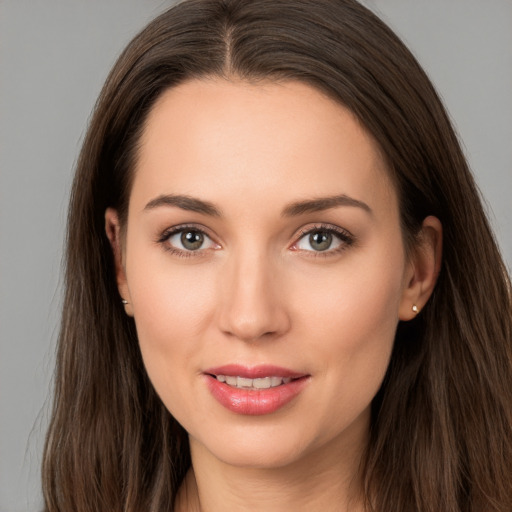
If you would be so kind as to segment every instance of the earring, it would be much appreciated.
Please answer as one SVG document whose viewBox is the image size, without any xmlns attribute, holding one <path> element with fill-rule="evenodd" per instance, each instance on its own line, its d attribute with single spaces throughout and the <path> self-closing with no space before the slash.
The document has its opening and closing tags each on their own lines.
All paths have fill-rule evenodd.
<svg viewBox="0 0 512 512">
<path fill-rule="evenodd" d="M 416 314 L 418 314 L 419 310 L 416 304 L 413 304 L 412 309 L 412 311 Z"/>
<path fill-rule="evenodd" d="M 122 304 L 125 305 L 129 304 L 129 302 L 127 300 L 123 299 L 122 300 Z"/>
</svg>

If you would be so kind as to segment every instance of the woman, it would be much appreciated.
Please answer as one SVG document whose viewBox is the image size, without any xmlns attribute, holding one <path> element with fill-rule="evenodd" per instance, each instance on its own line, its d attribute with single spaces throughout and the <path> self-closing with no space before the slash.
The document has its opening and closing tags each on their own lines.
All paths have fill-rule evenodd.
<svg viewBox="0 0 512 512">
<path fill-rule="evenodd" d="M 512 371 L 510 282 L 455 135 L 435 91 L 410 53 L 380 20 L 354 1 L 188 0 L 160 16 L 132 41 L 115 65 L 99 99 L 78 164 L 70 207 L 65 303 L 60 337 L 54 411 L 46 446 L 43 474 L 47 510 L 224 510 L 505 511 L 512 507 Z"/>
</svg>

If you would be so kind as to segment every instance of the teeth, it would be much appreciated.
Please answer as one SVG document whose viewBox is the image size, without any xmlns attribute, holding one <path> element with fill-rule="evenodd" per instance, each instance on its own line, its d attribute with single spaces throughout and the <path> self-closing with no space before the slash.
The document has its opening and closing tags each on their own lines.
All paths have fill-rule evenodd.
<svg viewBox="0 0 512 512">
<path fill-rule="evenodd" d="M 267 389 L 271 387 L 272 383 L 272 378 L 270 377 L 264 377 L 266 378 L 261 378 L 253 379 L 253 387 L 257 389 Z"/>
<path fill-rule="evenodd" d="M 241 388 L 248 388 L 252 387 L 252 384 L 253 380 L 251 379 L 241 377 L 237 377 L 237 382 L 236 387 Z"/>
<path fill-rule="evenodd" d="M 237 386 L 237 377 L 235 376 L 226 376 L 225 379 L 226 383 L 231 386 Z"/>
<path fill-rule="evenodd" d="M 271 377 L 271 387 L 274 387 L 280 385 L 282 381 L 282 378 L 278 377 Z"/>
<path fill-rule="evenodd" d="M 275 376 L 251 379 L 238 376 L 215 375 L 218 381 L 240 389 L 267 389 L 279 386 L 291 382 L 292 378 L 284 378 Z"/>
</svg>

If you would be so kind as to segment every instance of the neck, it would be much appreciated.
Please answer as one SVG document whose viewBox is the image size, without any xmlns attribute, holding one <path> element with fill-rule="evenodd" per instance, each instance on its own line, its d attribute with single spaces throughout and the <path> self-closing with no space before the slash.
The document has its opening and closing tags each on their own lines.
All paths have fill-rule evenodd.
<svg viewBox="0 0 512 512">
<path fill-rule="evenodd" d="M 280 467 L 262 468 L 233 466 L 220 461 L 198 442 L 191 438 L 190 442 L 192 459 L 192 467 L 187 475 L 178 495 L 175 508 L 176 512 L 223 512 L 230 510 L 258 512 L 262 511 L 287 512 L 291 510 L 301 512 L 321 510 L 323 512 L 363 512 L 360 465 L 362 452 L 366 443 L 358 442 L 341 450 L 339 444 L 336 440 L 311 454 L 307 455 L 300 460 Z"/>
</svg>

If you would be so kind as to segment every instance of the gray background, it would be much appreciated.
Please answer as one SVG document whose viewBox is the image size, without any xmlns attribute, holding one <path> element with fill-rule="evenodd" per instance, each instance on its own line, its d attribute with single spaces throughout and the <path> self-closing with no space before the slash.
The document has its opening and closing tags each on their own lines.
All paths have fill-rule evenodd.
<svg viewBox="0 0 512 512">
<path fill-rule="evenodd" d="M 34 511 L 41 508 L 39 473 L 42 445 L 48 418 L 48 401 L 61 293 L 59 276 L 67 200 L 73 167 L 92 106 L 109 69 L 122 48 L 143 25 L 172 2 L 158 0 L 0 0 L 0 430 L 0 512 Z M 480 187 L 489 205 L 489 213 L 508 264 L 512 266 L 512 78 L 512 1 L 506 0 L 367 0 L 367 4 L 377 11 L 402 37 L 423 64 L 444 99 L 460 135 Z"/>
</svg>

